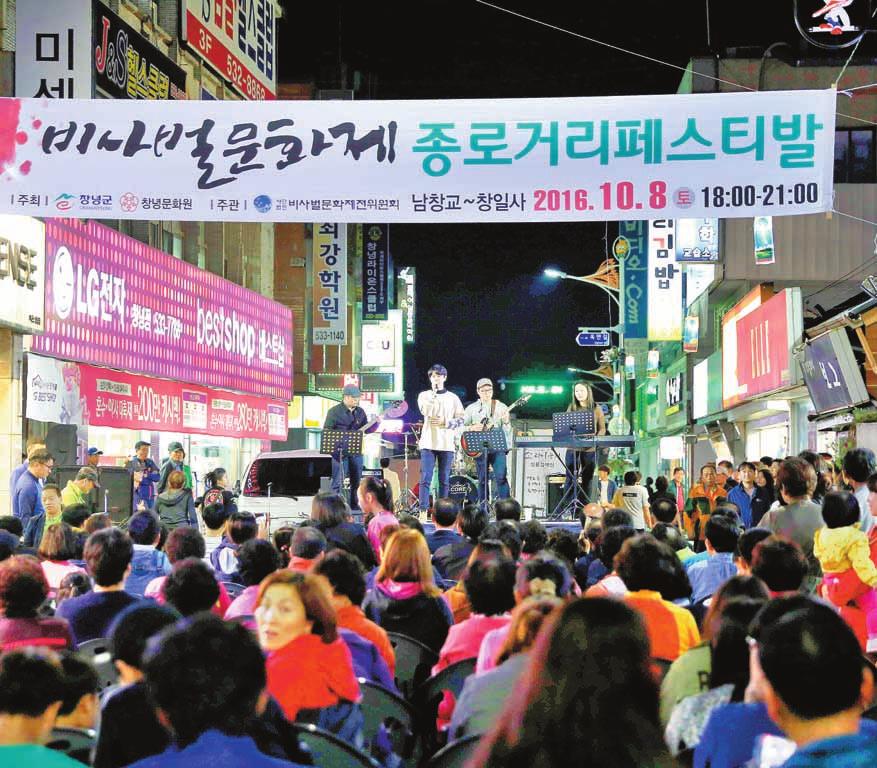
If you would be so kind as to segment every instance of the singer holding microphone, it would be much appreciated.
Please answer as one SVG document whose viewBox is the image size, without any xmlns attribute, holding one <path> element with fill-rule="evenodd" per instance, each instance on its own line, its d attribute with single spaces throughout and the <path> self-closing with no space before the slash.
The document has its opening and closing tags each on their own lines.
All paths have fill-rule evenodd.
<svg viewBox="0 0 877 768">
<path fill-rule="evenodd" d="M 419 492 L 420 509 L 426 511 L 429 507 L 430 489 L 436 464 L 438 464 L 439 481 L 438 498 L 447 498 L 455 448 L 455 430 L 462 426 L 464 418 L 464 409 L 459 397 L 444 388 L 448 370 L 443 365 L 434 364 L 428 371 L 431 389 L 420 393 L 418 397 L 418 407 L 424 419 L 423 427 L 418 445 L 421 457 L 421 470 Z"/>
</svg>

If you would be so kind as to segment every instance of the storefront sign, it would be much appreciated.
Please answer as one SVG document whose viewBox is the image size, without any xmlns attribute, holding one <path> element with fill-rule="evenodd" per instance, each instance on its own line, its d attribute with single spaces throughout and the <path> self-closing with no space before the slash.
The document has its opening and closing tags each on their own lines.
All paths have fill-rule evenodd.
<svg viewBox="0 0 877 768">
<path fill-rule="evenodd" d="M 414 344 L 416 339 L 416 268 L 408 266 L 402 269 L 399 274 L 398 283 L 399 307 L 403 314 L 404 328 L 404 344 Z"/>
<path fill-rule="evenodd" d="M 694 365 L 692 372 L 692 419 L 698 419 L 708 415 L 709 411 L 708 402 L 709 380 L 709 358 Z"/>
<path fill-rule="evenodd" d="M 33 350 L 55 357 L 96 364 L 176 380 L 241 391 L 285 401 L 292 395 L 292 313 L 288 308 L 97 223 L 52 218 L 46 222 L 46 332 L 33 340 Z"/>
<path fill-rule="evenodd" d="M 817 413 L 825 413 L 851 407 L 868 401 L 869 396 L 862 377 L 861 368 L 857 363 L 845 328 L 839 328 L 808 341 L 796 356 L 801 367 L 805 383 Z"/>
<path fill-rule="evenodd" d="M 320 345 L 347 345 L 347 232 L 346 225 L 337 223 L 329 224 L 314 224 L 313 239 L 312 279 L 313 289 L 313 343 Z"/>
<path fill-rule="evenodd" d="M 362 226 L 363 232 L 363 262 L 362 266 L 363 292 L 362 317 L 363 321 L 386 320 L 388 309 L 388 291 L 391 275 L 389 259 L 389 226 L 381 224 L 367 224 Z"/>
<path fill-rule="evenodd" d="M 648 284 L 648 255 L 647 243 L 648 223 L 644 221 L 622 221 L 619 226 L 620 234 L 629 241 L 629 252 L 621 263 L 621 268 L 624 272 L 624 319 L 625 335 L 626 339 L 646 339 L 648 335 L 647 310 Z"/>
<path fill-rule="evenodd" d="M 683 266 L 683 282 L 684 304 L 686 309 L 692 306 L 697 299 L 709 288 L 715 279 L 716 268 L 714 264 L 688 263 Z"/>
<path fill-rule="evenodd" d="M 11 327 L 24 333 L 41 333 L 44 328 L 45 248 L 45 225 L 40 220 L 24 216 L 0 215 L 0 325 Z"/>
<path fill-rule="evenodd" d="M 93 62 L 96 86 L 112 97 L 118 99 L 139 99 L 158 100 L 186 98 L 186 75 L 185 71 L 98 0 L 92 0 L 93 50 Z"/>
<path fill-rule="evenodd" d="M 676 264 L 675 253 L 675 221 L 667 219 L 649 221 L 648 234 L 648 341 L 681 341 L 683 320 L 682 267 Z"/>
<path fill-rule="evenodd" d="M 761 285 L 751 291 L 725 314 L 722 319 L 722 405 L 726 408 L 732 407 L 742 400 L 739 381 L 739 361 L 738 336 L 736 330 L 737 323 L 748 314 L 756 309 L 774 294 L 771 288 Z"/>
<path fill-rule="evenodd" d="M 364 367 L 372 367 L 389 368 L 394 366 L 396 361 L 395 339 L 396 335 L 395 324 L 387 322 L 374 324 L 365 322 L 362 326 L 362 363 Z"/>
<path fill-rule="evenodd" d="M 65 0 L 61 2 L 46 2 L 19 0 L 15 7 L 15 93 L 23 97 L 59 99 L 92 99 L 92 68 L 90 52 L 92 31 L 91 22 L 91 0 Z"/>
<path fill-rule="evenodd" d="M 27 417 L 43 421 L 142 430 L 147 430 L 269 440 L 285 440 L 287 436 L 287 404 L 282 402 L 130 374 L 83 364 L 70 363 L 28 354 Z"/>
<path fill-rule="evenodd" d="M 665 415 L 669 416 L 675 414 L 680 411 L 684 396 L 684 371 L 678 371 L 672 374 L 668 373 L 664 382 L 665 411 Z"/>
<path fill-rule="evenodd" d="M 242 95 L 251 100 L 276 99 L 276 60 L 275 55 L 276 25 L 275 0 L 185 0 L 181 7 L 182 37 L 195 52 L 210 65 Z"/>
<path fill-rule="evenodd" d="M 719 220 L 715 218 L 701 218 L 695 219 L 681 218 L 676 221 L 676 262 L 719 262 Z"/>
<path fill-rule="evenodd" d="M 420 222 L 670 220 L 680 217 L 740 217 L 809 214 L 831 210 L 836 90 L 508 100 L 312 101 L 254 101 L 244 110 L 236 102 L 190 100 L 151 110 L 127 100 L 107 100 L 97 111 L 90 100 L 3 99 L 0 110 L 6 129 L 0 136 L 0 156 L 6 166 L 24 169 L 5 180 L 1 212 L 53 215 L 59 195 L 80 194 L 91 179 L 100 179 L 100 193 L 108 198 L 106 218 L 245 221 Z M 208 4 L 214 23 L 217 8 L 237 8 L 237 41 L 249 51 L 253 9 L 267 9 L 271 0 L 222 0 Z M 151 206 L 146 216 L 143 200 L 186 200 L 184 207 Z M 200 14 L 201 0 L 187 0 L 187 20 Z M 91 217 L 76 207 L 69 215 Z M 233 30 L 223 15 L 221 30 Z M 263 18 L 266 34 L 274 19 Z"/>
</svg>

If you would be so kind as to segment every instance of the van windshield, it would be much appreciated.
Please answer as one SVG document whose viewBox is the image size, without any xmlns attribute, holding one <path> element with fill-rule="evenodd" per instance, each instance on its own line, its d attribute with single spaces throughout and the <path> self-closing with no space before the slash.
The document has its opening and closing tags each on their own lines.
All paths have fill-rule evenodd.
<svg viewBox="0 0 877 768">
<path fill-rule="evenodd" d="M 320 490 L 320 478 L 332 476 L 331 458 L 325 455 L 315 457 L 271 458 L 256 459 L 251 466 L 243 490 L 243 496 L 268 496 L 268 483 L 272 483 L 271 496 L 315 496 Z"/>
</svg>

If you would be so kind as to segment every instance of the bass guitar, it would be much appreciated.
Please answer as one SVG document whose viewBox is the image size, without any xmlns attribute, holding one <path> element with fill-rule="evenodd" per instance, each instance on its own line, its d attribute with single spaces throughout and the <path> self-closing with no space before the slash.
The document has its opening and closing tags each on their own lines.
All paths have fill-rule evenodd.
<svg viewBox="0 0 877 768">
<path fill-rule="evenodd" d="M 466 434 L 461 435 L 461 448 L 465 454 L 472 458 L 479 458 L 483 452 L 479 449 L 468 448 Z M 509 414 L 515 409 L 527 403 L 531 398 L 533 394 L 527 394 L 514 401 L 508 408 Z M 490 427 L 490 417 L 485 417 L 481 423 L 482 431 L 487 431 Z"/>
</svg>

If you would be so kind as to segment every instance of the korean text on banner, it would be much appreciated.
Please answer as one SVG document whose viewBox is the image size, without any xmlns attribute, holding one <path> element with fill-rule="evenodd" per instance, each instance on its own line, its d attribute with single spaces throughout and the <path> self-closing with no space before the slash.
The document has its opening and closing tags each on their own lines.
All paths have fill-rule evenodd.
<svg viewBox="0 0 877 768">
<path fill-rule="evenodd" d="M 363 321 L 378 320 L 386 320 L 388 316 L 388 291 L 390 278 L 389 249 L 389 226 L 380 224 L 367 224 L 362 226 L 363 232 L 362 274 L 363 290 L 362 317 Z"/>
<path fill-rule="evenodd" d="M 56 357 L 226 389 L 287 401 L 292 391 L 292 314 L 289 308 L 95 222 L 50 218 L 46 223 L 46 254 L 45 333 L 33 338 L 33 350 Z M 101 205 L 99 194 L 88 202 Z"/>
<path fill-rule="evenodd" d="M 682 339 L 683 311 L 683 297 L 682 292 L 683 280 L 681 266 L 676 263 L 675 239 L 675 225 L 673 220 L 660 219 L 649 222 L 648 235 L 648 340 L 653 341 L 677 341 Z"/>
<path fill-rule="evenodd" d="M 0 138 L 0 155 L 11 172 L 0 197 L 0 212 L 54 215 L 57 201 L 83 193 L 88 179 L 99 179 L 108 203 L 104 218 L 270 221 L 396 222 L 567 221 L 811 214 L 831 210 L 836 92 L 826 90 L 553 99 L 402 101 L 253 101 L 244 111 L 234 101 L 154 103 L 107 100 L 96 113 L 92 101 L 37 99 L 0 99 L 0 115 L 8 128 Z M 146 207 L 144 202 L 167 199 L 182 201 L 177 207 Z M 90 218 L 91 212 L 73 204 L 66 215 Z"/>
<path fill-rule="evenodd" d="M 347 344 L 347 236 L 346 225 L 337 223 L 331 224 L 314 224 L 313 237 L 312 281 L 313 287 L 313 343 L 319 345 L 331 345 L 342 346 Z"/>
</svg>

